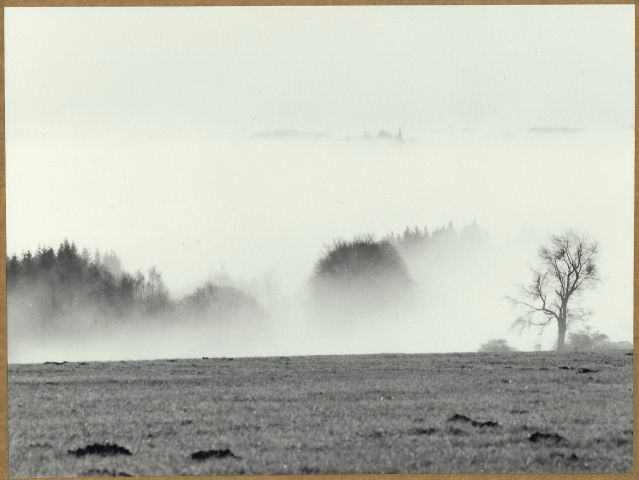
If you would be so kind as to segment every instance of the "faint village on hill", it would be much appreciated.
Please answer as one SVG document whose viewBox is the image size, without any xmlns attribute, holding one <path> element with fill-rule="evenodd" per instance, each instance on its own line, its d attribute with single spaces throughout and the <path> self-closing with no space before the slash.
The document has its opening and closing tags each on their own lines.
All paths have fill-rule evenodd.
<svg viewBox="0 0 639 480">
<path fill-rule="evenodd" d="M 416 139 L 406 139 L 403 135 L 401 128 L 398 128 L 396 135 L 385 129 L 381 129 L 375 134 L 364 132 L 361 136 L 335 137 L 329 134 L 315 131 L 307 131 L 292 129 L 280 129 L 263 131 L 251 134 L 251 138 L 265 140 L 281 140 L 285 141 L 292 140 L 296 141 L 300 140 L 343 141 L 349 142 L 362 140 L 372 142 L 380 142 L 402 144 L 408 141 L 412 141 Z"/>
</svg>

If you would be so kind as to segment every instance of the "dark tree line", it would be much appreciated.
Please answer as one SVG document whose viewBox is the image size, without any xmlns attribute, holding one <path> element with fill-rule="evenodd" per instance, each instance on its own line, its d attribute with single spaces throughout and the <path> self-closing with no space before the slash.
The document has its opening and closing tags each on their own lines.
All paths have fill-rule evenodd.
<svg viewBox="0 0 639 480">
<path fill-rule="evenodd" d="M 159 271 L 153 267 L 145 274 L 138 272 L 131 274 L 122 270 L 119 258 L 112 252 L 102 254 L 98 251 L 92 256 L 85 250 L 79 252 L 75 244 L 66 240 L 57 249 L 42 247 L 34 252 L 28 251 L 19 256 L 11 255 L 7 260 L 7 290 L 10 312 L 18 310 L 43 326 L 55 325 L 80 313 L 87 317 L 123 318 L 133 316 L 156 316 L 165 314 L 176 309 L 200 314 L 238 309 L 239 305 L 253 307 L 257 305 L 253 299 L 232 287 L 218 287 L 208 283 L 191 294 L 177 300 L 172 299 Z"/>
<path fill-rule="evenodd" d="M 107 315 L 113 317 L 121 317 L 134 313 L 143 313 L 152 314 L 167 309 L 170 303 L 169 295 L 160 275 L 155 269 L 151 269 L 146 276 L 139 271 L 134 275 L 121 271 L 119 259 L 111 252 L 102 256 L 97 252 L 93 259 L 85 249 L 81 254 L 75 244 L 66 240 L 55 250 L 50 247 L 41 247 L 34 253 L 27 251 L 19 257 L 14 254 L 7 259 L 7 290 L 9 298 L 18 302 L 22 301 L 29 311 L 30 315 L 44 321 L 53 321 L 57 318 L 68 316 L 78 311 L 90 310 L 94 313 Z"/>
<path fill-rule="evenodd" d="M 483 231 L 476 222 L 469 223 L 458 231 L 450 221 L 448 224 L 431 230 L 426 226 L 422 227 L 416 226 L 412 228 L 406 227 L 402 233 L 398 233 L 392 232 L 384 237 L 384 240 L 397 247 L 401 252 L 409 255 L 423 253 L 429 249 L 456 246 L 456 245 L 477 247 L 485 242 L 485 235 Z"/>
</svg>

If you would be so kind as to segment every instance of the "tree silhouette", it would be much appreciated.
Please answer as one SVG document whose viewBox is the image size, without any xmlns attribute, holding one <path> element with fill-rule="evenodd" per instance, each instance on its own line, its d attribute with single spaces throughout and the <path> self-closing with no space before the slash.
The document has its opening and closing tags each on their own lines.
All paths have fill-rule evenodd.
<svg viewBox="0 0 639 480">
<path fill-rule="evenodd" d="M 7 259 L 7 288 L 8 300 L 12 311 L 28 310 L 28 318 L 43 325 L 53 328 L 72 317 L 87 318 L 99 314 L 109 318 L 115 318 L 137 313 L 160 313 L 170 307 L 170 298 L 159 273 L 154 268 L 150 270 L 148 279 L 142 275 L 140 280 L 121 270 L 119 260 L 113 252 L 101 256 L 97 250 L 94 262 L 86 249 L 80 254 L 74 243 L 65 240 L 56 250 L 49 247 L 40 247 L 33 255 L 29 250 L 20 256 L 12 255 Z"/>
<path fill-rule="evenodd" d="M 347 299 L 353 302 L 355 306 L 365 303 L 383 303 L 400 297 L 409 290 L 412 283 L 404 261 L 396 247 L 386 240 L 377 241 L 370 235 L 358 236 L 352 241 L 337 240 L 318 261 L 315 266 L 312 284 L 317 297 L 325 301 L 335 301 L 343 305 L 342 301 Z"/>
<path fill-rule="evenodd" d="M 595 285 L 598 280 L 598 246 L 596 242 L 585 235 L 566 230 L 561 234 L 551 236 L 549 246 L 542 246 L 539 250 L 540 268 L 532 270 L 533 279 L 530 285 L 522 287 L 520 296 L 507 298 L 520 313 L 514 324 L 522 327 L 537 326 L 543 328 L 556 321 L 558 330 L 556 347 L 557 351 L 564 351 L 566 333 L 569 323 L 574 320 L 584 319 L 588 315 L 587 311 L 579 308 L 577 301 L 581 293 L 586 289 Z"/>
</svg>

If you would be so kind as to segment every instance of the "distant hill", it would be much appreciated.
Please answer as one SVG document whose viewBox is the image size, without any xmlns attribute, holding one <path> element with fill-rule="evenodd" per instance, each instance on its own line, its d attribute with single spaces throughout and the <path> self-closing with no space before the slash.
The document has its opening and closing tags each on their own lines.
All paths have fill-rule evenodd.
<svg viewBox="0 0 639 480">
<path fill-rule="evenodd" d="M 321 141 L 344 142 L 361 141 L 372 142 L 395 143 L 400 144 L 415 141 L 415 139 L 407 139 L 403 137 L 401 129 L 395 134 L 383 129 L 375 134 L 365 133 L 359 136 L 339 137 L 335 137 L 326 133 L 314 131 L 307 131 L 292 129 L 278 129 L 274 130 L 269 130 L 258 132 L 251 134 L 251 138 L 265 140 L 292 141 L 306 140 Z"/>
<path fill-rule="evenodd" d="M 554 135 L 573 134 L 585 133 L 583 129 L 575 127 L 559 126 L 536 126 L 528 129 L 528 134 L 540 134 L 545 135 L 550 134 Z"/>
</svg>

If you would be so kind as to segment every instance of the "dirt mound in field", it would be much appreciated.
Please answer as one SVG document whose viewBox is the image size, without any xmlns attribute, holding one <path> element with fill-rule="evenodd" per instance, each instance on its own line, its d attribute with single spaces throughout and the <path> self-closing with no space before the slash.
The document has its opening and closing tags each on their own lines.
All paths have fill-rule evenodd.
<svg viewBox="0 0 639 480">
<path fill-rule="evenodd" d="M 125 472 L 120 472 L 113 470 L 108 470 L 104 469 L 100 470 L 96 469 L 91 469 L 81 475 L 84 476 L 90 476 L 88 477 L 97 476 L 122 477 L 131 477 L 132 475 Z"/>
<path fill-rule="evenodd" d="M 529 436 L 529 441 L 536 443 L 539 442 L 549 442 L 558 443 L 566 439 L 560 435 L 555 433 L 544 433 L 536 431 Z"/>
<path fill-rule="evenodd" d="M 464 415 L 458 414 L 454 414 L 452 417 L 448 418 L 449 423 L 450 422 L 457 421 L 468 423 L 472 422 L 472 419 Z"/>
<path fill-rule="evenodd" d="M 113 455 L 131 455 L 131 452 L 126 448 L 120 446 L 116 444 L 109 444 L 111 443 L 101 444 L 96 443 L 87 446 L 84 448 L 80 448 L 76 450 L 68 450 L 68 453 L 74 455 L 78 457 L 82 457 L 86 455 L 115 456 Z"/>
<path fill-rule="evenodd" d="M 483 428 L 488 427 L 495 427 L 499 426 L 498 422 L 492 421 L 486 421 L 482 422 L 474 420 L 464 415 L 459 414 L 455 414 L 446 421 L 451 422 L 459 422 L 468 423 L 475 427 Z"/>
<path fill-rule="evenodd" d="M 198 451 L 191 454 L 191 459 L 195 460 L 202 461 L 212 458 L 219 458 L 217 459 L 226 458 L 234 458 L 238 459 L 242 457 L 237 456 L 229 449 L 212 449 L 205 451 Z"/>
<path fill-rule="evenodd" d="M 499 426 L 498 422 L 492 421 L 487 421 L 483 422 L 473 421 L 471 425 L 476 426 L 480 428 L 489 427 L 495 427 Z"/>
</svg>

